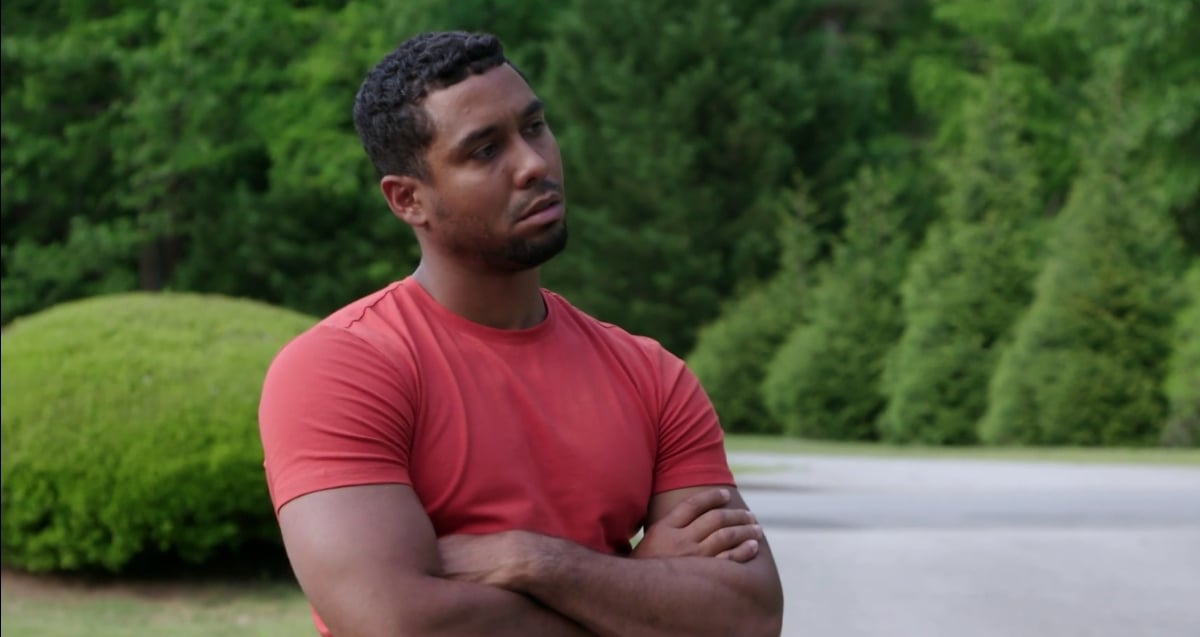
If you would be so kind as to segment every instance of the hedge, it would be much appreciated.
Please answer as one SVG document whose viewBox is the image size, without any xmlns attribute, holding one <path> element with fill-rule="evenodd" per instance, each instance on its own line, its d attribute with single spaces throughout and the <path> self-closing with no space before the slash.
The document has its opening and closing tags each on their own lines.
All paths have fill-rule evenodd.
<svg viewBox="0 0 1200 637">
<path fill-rule="evenodd" d="M 32 571 L 120 571 L 149 558 L 199 563 L 248 543 L 279 542 L 263 479 L 256 415 L 261 380 L 272 357 L 286 341 L 315 322 L 310 317 L 250 301 L 203 295 L 135 293 L 92 298 L 63 304 L 14 322 L 2 334 L 2 459 L 0 463 L 2 537 L 0 557 L 6 565 Z"/>
</svg>

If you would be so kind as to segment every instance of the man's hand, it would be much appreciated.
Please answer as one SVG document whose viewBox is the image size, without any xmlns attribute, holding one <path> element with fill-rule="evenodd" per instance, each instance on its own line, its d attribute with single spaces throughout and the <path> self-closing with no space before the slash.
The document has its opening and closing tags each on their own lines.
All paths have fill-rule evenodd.
<svg viewBox="0 0 1200 637">
<path fill-rule="evenodd" d="M 511 589 L 513 584 L 528 568 L 529 560 L 537 558 L 535 538 L 531 533 L 513 530 L 484 535 L 448 535 L 437 540 L 444 578 Z"/>
<path fill-rule="evenodd" d="M 659 521 L 646 529 L 644 536 L 632 554 L 634 558 L 677 557 L 695 556 L 724 558 L 743 563 L 753 559 L 757 554 L 763 534 L 752 513 L 745 509 L 724 507 L 730 500 L 730 492 L 726 489 L 711 489 L 696 494 L 681 502 Z"/>
<path fill-rule="evenodd" d="M 634 557 L 662 559 L 629 559 L 590 550 L 565 539 L 524 531 L 509 531 L 486 535 L 446 536 L 436 541 L 440 558 L 435 575 L 447 582 L 464 585 L 479 584 L 521 597 L 569 623 L 557 629 L 574 629 L 576 634 L 636 637 L 720 636 L 737 635 L 778 637 L 782 626 L 782 591 L 768 544 L 736 489 L 694 487 L 661 493 L 649 504 L 649 528 Z"/>
<path fill-rule="evenodd" d="M 758 552 L 758 542 L 764 535 L 750 510 L 724 507 L 731 500 L 728 489 L 710 489 L 689 497 L 674 508 L 661 520 L 648 528 L 633 554 L 633 558 L 717 557 L 739 562 L 750 561 Z M 442 577 L 513 590 L 516 582 L 536 565 L 531 562 L 543 555 L 544 538 L 528 532 L 514 530 L 484 535 L 450 535 L 438 539 L 438 549 L 441 559 Z"/>
</svg>

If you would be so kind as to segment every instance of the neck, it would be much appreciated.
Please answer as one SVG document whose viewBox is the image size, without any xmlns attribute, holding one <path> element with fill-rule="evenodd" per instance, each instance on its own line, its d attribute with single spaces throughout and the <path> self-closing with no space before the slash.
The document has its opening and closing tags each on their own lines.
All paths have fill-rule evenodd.
<svg viewBox="0 0 1200 637">
<path fill-rule="evenodd" d="M 485 272 L 469 270 L 450 262 L 423 257 L 412 277 L 441 305 L 450 311 L 470 321 L 498 329 L 523 329 L 533 327 L 545 319 L 547 311 L 541 294 L 539 270 L 535 268 L 518 272 Z"/>
</svg>

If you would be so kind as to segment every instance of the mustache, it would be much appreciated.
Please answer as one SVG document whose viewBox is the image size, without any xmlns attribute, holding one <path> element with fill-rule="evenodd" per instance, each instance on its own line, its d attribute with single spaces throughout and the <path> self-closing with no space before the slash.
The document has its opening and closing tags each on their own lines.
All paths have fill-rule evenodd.
<svg viewBox="0 0 1200 637">
<path fill-rule="evenodd" d="M 527 205 L 536 199 L 550 193 L 554 193 L 562 195 L 562 185 L 550 179 L 543 179 L 538 186 L 534 187 L 529 197 L 526 199 L 525 204 Z"/>
</svg>

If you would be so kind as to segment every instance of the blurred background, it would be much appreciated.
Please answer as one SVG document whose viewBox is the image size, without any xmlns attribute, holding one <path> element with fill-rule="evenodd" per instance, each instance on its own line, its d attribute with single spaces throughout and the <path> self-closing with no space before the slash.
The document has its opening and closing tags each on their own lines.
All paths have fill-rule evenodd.
<svg viewBox="0 0 1200 637">
<path fill-rule="evenodd" d="M 404 37 L 429 29 L 485 30 L 497 34 L 543 100 L 563 152 L 572 236 L 569 248 L 544 269 L 544 283 L 599 318 L 656 338 L 690 364 L 711 394 L 734 449 L 778 449 L 799 442 L 860 443 L 873 449 L 1192 448 L 1172 458 L 1200 463 L 1200 240 L 1200 9 L 1193 0 L 616 0 L 168 1 L 9 0 L 2 7 L 2 242 L 4 561 L 20 571 L 122 573 L 162 559 L 195 566 L 279 549 L 263 494 L 253 418 L 260 374 L 280 345 L 319 317 L 412 271 L 418 255 L 411 234 L 386 208 L 351 124 L 352 97 L 369 68 Z"/>
</svg>

